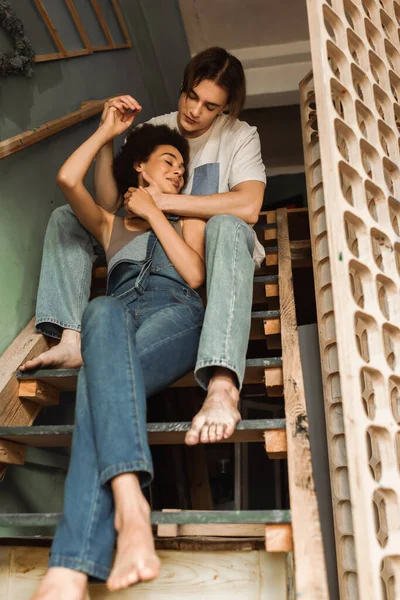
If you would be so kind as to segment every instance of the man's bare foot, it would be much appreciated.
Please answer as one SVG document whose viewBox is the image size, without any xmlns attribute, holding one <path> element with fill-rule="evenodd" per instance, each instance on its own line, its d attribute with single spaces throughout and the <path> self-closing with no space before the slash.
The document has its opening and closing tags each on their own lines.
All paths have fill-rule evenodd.
<svg viewBox="0 0 400 600">
<path fill-rule="evenodd" d="M 35 594 L 31 600 L 87 600 L 87 584 L 88 578 L 86 574 L 68 568 L 58 567 L 51 567 L 48 571 Z"/>
<path fill-rule="evenodd" d="M 240 414 L 237 409 L 239 398 L 239 392 L 234 381 L 234 375 L 230 370 L 222 369 L 217 369 L 209 384 L 207 397 L 200 411 L 194 418 L 190 430 L 186 433 L 185 442 L 188 445 L 195 445 L 200 442 L 203 443 L 213 443 L 230 437 L 233 433 L 237 424 L 241 418 Z"/>
<path fill-rule="evenodd" d="M 110 591 L 123 589 L 140 581 L 148 581 L 157 577 L 160 569 L 160 561 L 156 554 L 150 520 L 150 508 L 141 491 L 138 477 L 132 473 L 125 473 L 114 478 L 111 483 L 115 504 L 115 527 L 118 533 L 116 554 L 113 567 L 107 582 L 107 586 Z"/>
<path fill-rule="evenodd" d="M 83 364 L 81 353 L 81 337 L 80 333 L 74 330 L 64 329 L 61 340 L 59 344 L 44 352 L 37 357 L 30 360 L 20 366 L 20 370 L 24 371 L 42 368 L 79 368 Z"/>
</svg>

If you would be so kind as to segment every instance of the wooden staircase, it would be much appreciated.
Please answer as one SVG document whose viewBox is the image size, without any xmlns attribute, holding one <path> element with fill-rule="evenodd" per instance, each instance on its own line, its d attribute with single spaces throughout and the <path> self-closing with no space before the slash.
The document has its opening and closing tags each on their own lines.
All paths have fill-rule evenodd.
<svg viewBox="0 0 400 600">
<path fill-rule="evenodd" d="M 268 459 L 287 459 L 291 510 L 190 510 L 168 509 L 152 512 L 156 543 L 164 568 L 158 581 L 136 586 L 118 594 L 122 598 L 195 598 L 243 598 L 323 600 L 328 596 L 322 539 L 312 470 L 307 418 L 301 369 L 291 269 L 311 265 L 310 242 L 302 229 L 309 217 L 304 209 L 261 213 L 256 229 L 266 248 L 266 263 L 254 278 L 252 322 L 243 393 L 242 408 L 246 401 L 246 390 L 259 389 L 257 402 L 267 404 L 272 398 L 277 403 L 281 397 L 286 418 L 244 419 L 239 423 L 233 436 L 224 443 L 264 443 Z M 28 374 L 16 371 L 21 362 L 42 352 L 46 344 L 43 337 L 35 333 L 32 321 L 0 359 L 0 462 L 4 465 L 23 465 L 34 448 L 69 446 L 74 425 L 33 425 L 41 407 L 58 405 L 60 393 L 76 390 L 77 370 L 43 369 Z M 38 514 L 0 514 L 0 528 L 11 527 L 46 528 L 50 534 L 35 543 L 29 535 L 25 540 L 7 540 L 0 549 L 0 597 L 4 600 L 28 600 L 44 573 L 49 549 L 37 545 L 49 540 L 59 517 L 58 513 Z M 148 422 L 148 438 L 151 445 L 182 445 L 191 422 Z M 190 373 L 171 387 L 184 390 L 190 395 L 197 384 Z M 103 585 L 93 584 L 90 597 L 101 599 L 111 597 Z M 94 289 L 102 290 L 105 272 L 100 267 L 94 274 Z M 204 466 L 204 447 L 196 447 L 196 456 Z M 207 489 L 209 482 L 203 477 L 208 471 L 201 469 L 200 485 Z"/>
</svg>

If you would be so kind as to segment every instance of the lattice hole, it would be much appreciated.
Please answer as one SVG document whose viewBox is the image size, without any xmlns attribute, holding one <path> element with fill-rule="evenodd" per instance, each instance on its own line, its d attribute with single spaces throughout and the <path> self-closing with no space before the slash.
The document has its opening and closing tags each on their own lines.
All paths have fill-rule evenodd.
<svg viewBox="0 0 400 600">
<path fill-rule="evenodd" d="M 329 36 L 333 42 L 337 43 L 337 39 L 335 31 L 339 31 L 343 32 L 343 24 L 331 8 L 324 4 L 323 8 L 324 22 L 325 28 Z"/>
<path fill-rule="evenodd" d="M 386 37 L 394 44 L 398 43 L 397 33 L 397 29 L 395 24 L 386 11 L 382 10 L 380 12 L 381 22 L 382 28 L 384 32 Z"/>
<path fill-rule="evenodd" d="M 368 177 L 376 179 L 379 171 L 380 165 L 380 159 L 378 154 L 375 148 L 368 142 L 364 140 L 360 140 L 360 148 L 362 164 L 366 173 Z"/>
<path fill-rule="evenodd" d="M 368 70 L 368 59 L 367 59 L 365 47 L 361 39 L 351 30 L 347 30 L 347 38 L 348 48 L 351 55 L 355 63 L 365 72 Z"/>
<path fill-rule="evenodd" d="M 396 103 L 393 104 L 394 112 L 394 117 L 396 129 L 397 130 L 396 133 L 398 136 L 400 133 L 400 106 Z M 400 145 L 400 138 L 399 140 L 399 147 Z"/>
<path fill-rule="evenodd" d="M 400 277 L 400 244 L 395 244 L 394 251 L 395 264 L 397 271 L 397 272 Z"/>
<path fill-rule="evenodd" d="M 385 181 L 391 195 L 397 196 L 400 190 L 400 173 L 398 167 L 392 162 L 388 158 L 383 158 L 382 163 Z"/>
<path fill-rule="evenodd" d="M 384 386 L 383 379 L 380 373 L 370 368 L 363 367 L 360 372 L 360 383 L 363 407 L 366 415 L 370 420 L 374 420 L 376 416 L 377 404 L 380 401 L 382 392 L 384 392 Z"/>
<path fill-rule="evenodd" d="M 386 67 L 382 60 L 374 53 L 370 50 L 369 55 L 370 67 L 371 71 L 376 83 L 382 87 L 386 88 L 387 76 L 387 72 Z"/>
<path fill-rule="evenodd" d="M 373 182 L 369 181 L 365 181 L 365 197 L 368 210 L 371 215 L 375 221 L 379 222 L 379 217 L 383 210 L 385 210 L 386 203 L 385 196 L 381 189 L 376 186 Z"/>
<path fill-rule="evenodd" d="M 373 87 L 373 92 L 375 103 L 376 108 L 378 113 L 382 119 L 386 122 L 388 122 L 391 108 L 391 105 L 388 97 L 384 91 L 379 87 L 375 84 Z"/>
<path fill-rule="evenodd" d="M 322 303 L 328 295 L 331 296 L 331 291 L 327 288 L 324 289 L 324 287 L 331 282 L 330 264 L 329 259 L 325 259 L 318 264 L 318 269 L 320 280 L 322 282 L 322 292 L 320 292 L 320 296 L 322 296 Z"/>
<path fill-rule="evenodd" d="M 400 80 L 398 76 L 392 71 L 389 71 L 389 75 L 390 87 L 392 94 L 396 102 L 399 104 L 400 94 Z"/>
<path fill-rule="evenodd" d="M 400 424 L 400 378 L 393 376 L 389 378 L 390 399 L 391 411 L 394 419 L 399 426 Z M 399 448 L 397 451 L 398 458 L 400 455 Z"/>
<path fill-rule="evenodd" d="M 351 129 L 347 127 L 344 123 L 336 119 L 335 122 L 335 127 L 336 141 L 337 147 L 341 155 L 347 162 L 354 163 L 357 159 L 357 141 L 355 136 Z"/>
<path fill-rule="evenodd" d="M 396 576 L 397 578 L 400 571 L 400 562 L 398 557 L 385 557 L 381 562 L 381 573 L 380 571 L 382 586 L 383 600 L 397 600 L 398 596 L 398 592 L 396 590 Z"/>
<path fill-rule="evenodd" d="M 371 356 L 376 356 L 377 352 L 377 332 L 378 332 L 375 320 L 370 316 L 363 313 L 357 312 L 354 317 L 354 329 L 356 342 L 359 353 L 361 357 L 365 362 L 369 363 Z"/>
<path fill-rule="evenodd" d="M 396 370 L 396 365 L 400 364 L 399 362 L 400 352 L 400 330 L 396 327 L 390 324 L 384 324 L 382 327 L 383 342 L 384 350 L 386 361 L 389 366 L 393 371 Z"/>
<path fill-rule="evenodd" d="M 396 73 L 400 73 L 400 55 L 396 48 L 392 43 L 385 39 L 384 41 L 384 45 L 386 57 L 391 69 Z"/>
<path fill-rule="evenodd" d="M 371 231 L 371 239 L 372 251 L 374 259 L 376 264 L 383 273 L 387 266 L 388 253 L 393 253 L 393 248 L 389 239 L 385 234 L 374 228 Z"/>
<path fill-rule="evenodd" d="M 368 78 L 365 73 L 354 64 L 351 65 L 351 70 L 353 85 L 355 91 L 360 100 L 366 104 L 370 103 L 371 93 L 371 85 Z"/>
<path fill-rule="evenodd" d="M 396 2 L 393 3 L 393 4 L 395 16 L 397 21 L 397 23 L 400 27 L 400 7 L 398 3 Z"/>
<path fill-rule="evenodd" d="M 392 294 L 394 285 L 390 280 L 388 280 L 384 277 L 379 275 L 376 280 L 377 292 L 378 301 L 380 309 L 383 315 L 386 320 L 390 320 L 389 298 Z"/>
<path fill-rule="evenodd" d="M 337 402 L 330 407 L 329 414 L 329 424 L 330 430 L 334 435 L 343 434 L 344 432 L 343 410 L 341 402 Z M 339 383 L 339 393 L 340 391 L 340 381 Z"/>
<path fill-rule="evenodd" d="M 330 365 L 329 366 L 329 372 L 331 373 L 335 372 L 339 372 L 337 349 L 336 343 L 330 343 L 325 349 L 326 364 Z"/>
<path fill-rule="evenodd" d="M 341 554 L 344 565 L 346 570 L 352 571 L 356 570 L 355 549 L 353 536 L 343 536 L 340 542 Z"/>
<path fill-rule="evenodd" d="M 382 471 L 381 448 L 382 438 L 384 438 L 386 443 L 390 443 L 390 436 L 388 431 L 382 427 L 370 426 L 366 432 L 366 444 L 367 448 L 368 462 L 371 474 L 375 481 L 380 482 L 382 475 Z"/>
<path fill-rule="evenodd" d="M 367 237 L 365 225 L 361 220 L 352 213 L 346 212 L 343 217 L 345 230 L 346 240 L 349 249 L 355 257 L 359 258 L 361 254 L 365 253 L 366 249 L 366 243 Z"/>
<path fill-rule="evenodd" d="M 389 197 L 389 208 L 390 220 L 394 231 L 397 236 L 400 236 L 400 230 L 399 226 L 400 216 L 400 201 L 392 197 Z"/>
<path fill-rule="evenodd" d="M 350 205 L 354 206 L 356 199 L 363 197 L 363 189 L 361 177 L 359 175 L 354 169 L 344 162 L 339 162 L 339 173 L 340 183 L 342 191 L 344 197 Z"/>
<path fill-rule="evenodd" d="M 349 109 L 349 103 L 352 102 L 348 92 L 337 80 L 331 80 L 331 94 L 332 102 L 333 106 L 339 117 L 340 117 L 344 120 L 348 119 Z"/>
<path fill-rule="evenodd" d="M 331 311 L 326 314 L 323 315 L 322 322 L 325 334 L 325 338 L 327 339 L 331 339 L 335 338 L 336 332 L 335 328 L 334 313 L 335 312 Z"/>
<path fill-rule="evenodd" d="M 370 110 L 365 107 L 362 103 L 357 100 L 355 103 L 355 107 L 358 126 L 363 136 L 368 139 L 371 134 L 373 130 L 375 121 L 373 116 Z"/>
<path fill-rule="evenodd" d="M 342 74 L 346 68 L 347 61 L 345 56 L 332 42 L 328 40 L 327 43 L 327 51 L 328 61 L 333 74 L 336 78 L 340 81 L 342 77 L 341 73 Z"/>
<path fill-rule="evenodd" d="M 353 297 L 356 303 L 360 308 L 364 308 L 364 292 L 363 288 L 362 279 L 359 268 L 350 266 L 349 270 L 350 286 Z M 355 264 L 353 260 L 351 264 Z"/>
<path fill-rule="evenodd" d="M 341 501 L 338 505 L 337 510 L 337 514 L 338 528 L 342 534 L 353 535 L 353 526 L 351 508 L 351 503 L 347 501 Z"/>
<path fill-rule="evenodd" d="M 381 121 L 379 121 L 378 124 L 380 142 L 383 150 L 388 158 L 390 158 L 392 161 L 396 159 L 398 155 L 396 139 L 391 128 Z"/>
<path fill-rule="evenodd" d="M 334 478 L 335 496 L 340 500 L 350 500 L 350 496 L 348 476 L 348 471 L 347 467 L 342 467 L 335 469 Z"/>
<path fill-rule="evenodd" d="M 344 10 L 344 14 L 347 21 L 350 27 L 359 35 L 363 33 L 363 22 L 361 14 L 358 9 L 351 0 L 343 0 Z"/>
<path fill-rule="evenodd" d="M 366 37 L 369 44 L 371 48 L 375 53 L 379 53 L 380 39 L 380 35 L 379 31 L 375 25 L 370 21 L 369 22 L 366 18 L 365 23 L 365 27 Z"/>
<path fill-rule="evenodd" d="M 400 527 L 399 508 L 397 495 L 393 489 L 379 489 L 374 492 L 373 499 L 374 513 L 375 517 L 376 535 L 378 541 L 382 548 L 386 546 L 391 533 L 397 533 Z"/>
<path fill-rule="evenodd" d="M 331 445 L 331 450 L 333 454 L 333 460 L 335 465 L 339 467 L 347 466 L 347 458 L 346 451 L 345 438 L 344 434 L 341 435 L 337 435 L 332 438 L 331 442 L 332 446 Z"/>
</svg>

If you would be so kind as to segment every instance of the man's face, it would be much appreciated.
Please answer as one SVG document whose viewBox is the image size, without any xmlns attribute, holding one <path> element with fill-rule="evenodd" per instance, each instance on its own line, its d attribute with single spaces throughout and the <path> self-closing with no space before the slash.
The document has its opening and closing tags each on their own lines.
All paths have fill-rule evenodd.
<svg viewBox="0 0 400 600">
<path fill-rule="evenodd" d="M 227 91 L 217 85 L 212 81 L 205 79 L 187 93 L 182 93 L 179 100 L 178 109 L 178 124 L 181 134 L 188 138 L 197 138 L 208 130 L 218 115 L 226 108 L 228 97 Z"/>
</svg>

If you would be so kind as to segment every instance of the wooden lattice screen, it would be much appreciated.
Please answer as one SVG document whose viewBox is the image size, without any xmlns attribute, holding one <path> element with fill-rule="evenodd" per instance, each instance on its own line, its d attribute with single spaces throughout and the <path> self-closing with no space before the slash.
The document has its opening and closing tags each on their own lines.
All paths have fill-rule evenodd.
<svg viewBox="0 0 400 600">
<path fill-rule="evenodd" d="M 400 154 L 399 150 L 400 104 L 400 4 L 391 0 L 307 0 L 312 50 L 313 73 L 302 82 L 301 93 L 303 131 L 322 363 L 341 598 L 347 600 L 391 600 L 400 598 L 400 290 Z"/>
</svg>

